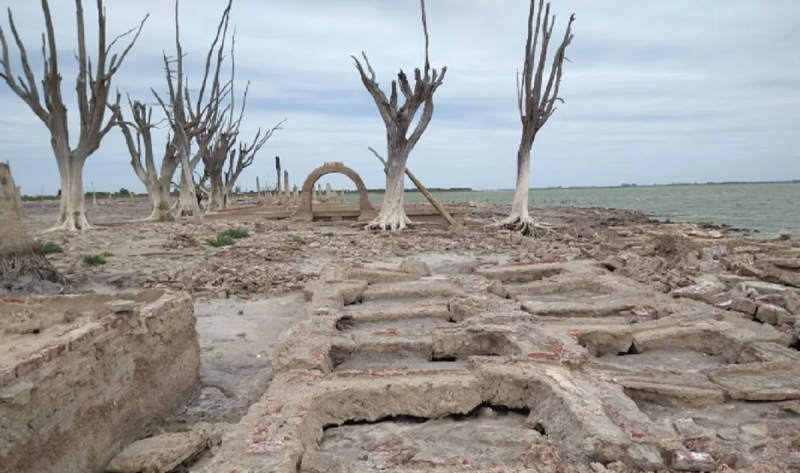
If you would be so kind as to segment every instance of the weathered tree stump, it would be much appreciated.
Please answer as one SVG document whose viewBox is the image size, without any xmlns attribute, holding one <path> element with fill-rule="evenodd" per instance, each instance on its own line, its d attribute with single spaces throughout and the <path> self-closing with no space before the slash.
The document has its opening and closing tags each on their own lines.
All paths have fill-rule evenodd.
<svg viewBox="0 0 800 473">
<path fill-rule="evenodd" d="M 63 283 L 64 279 L 47 259 L 40 244 L 32 239 L 25 230 L 22 220 L 22 207 L 20 197 L 9 168 L 8 164 L 0 163 L 0 223 L 0 284 L 0 288 L 12 285 L 25 280 L 44 280 L 56 283 Z"/>
</svg>

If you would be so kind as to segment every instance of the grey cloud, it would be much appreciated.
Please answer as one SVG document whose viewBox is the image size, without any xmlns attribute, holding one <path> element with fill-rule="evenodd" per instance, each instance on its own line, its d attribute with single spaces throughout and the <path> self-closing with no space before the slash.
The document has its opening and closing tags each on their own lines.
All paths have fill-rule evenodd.
<svg viewBox="0 0 800 473">
<path fill-rule="evenodd" d="M 638 0 L 569 0 L 554 2 L 559 36 L 571 11 L 576 13 L 575 33 L 561 91 L 565 99 L 534 145 L 533 186 L 800 178 L 800 135 L 796 132 L 800 117 L 800 63 L 794 57 L 800 46 L 800 4 L 792 0 L 772 0 L 767 9 L 763 3 L 741 0 L 646 2 Z M 295 182 L 324 161 L 341 160 L 361 171 L 369 187 L 382 186 L 381 168 L 365 147 L 384 148 L 384 129 L 374 104 L 361 84 L 349 55 L 366 51 L 384 89 L 402 68 L 408 72 L 422 64 L 423 43 L 417 1 L 236 0 L 234 7 L 239 89 L 250 79 L 250 103 L 243 131 L 248 135 L 288 117 L 288 121 L 263 150 L 261 160 L 241 178 L 243 187 L 254 187 L 255 176 L 272 176 L 272 156 L 281 155 Z M 428 0 L 431 58 L 434 67 L 448 66 L 447 80 L 437 94 L 437 110 L 429 129 L 412 154 L 408 165 L 429 185 L 511 188 L 515 178 L 515 157 L 520 128 L 516 107 L 515 72 L 521 66 L 527 10 L 526 0 Z M 152 14 L 139 41 L 114 84 L 139 99 L 151 100 L 150 87 L 164 90 L 162 51 L 173 54 L 172 4 L 160 0 L 106 1 L 112 35 L 134 26 L 148 11 Z M 15 176 L 26 192 L 54 191 L 59 184 L 45 129 L 7 88 L 0 85 L 0 134 L 2 157 L 11 161 Z M 182 1 L 182 37 L 190 76 L 198 76 L 224 1 Z M 141 190 L 129 164 L 123 141 L 114 132 L 87 164 L 85 181 L 110 190 L 126 187 Z M 73 1 L 51 1 L 56 16 L 65 90 L 74 88 L 73 54 L 75 37 Z M 35 65 L 39 68 L 38 46 L 43 24 L 37 2 L 9 0 Z M 331 176 L 332 184 L 350 184 Z"/>
</svg>

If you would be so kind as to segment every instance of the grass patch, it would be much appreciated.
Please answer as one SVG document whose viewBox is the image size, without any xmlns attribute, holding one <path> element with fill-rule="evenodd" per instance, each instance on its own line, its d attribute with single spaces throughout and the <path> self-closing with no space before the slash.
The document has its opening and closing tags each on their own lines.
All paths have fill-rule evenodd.
<svg viewBox="0 0 800 473">
<path fill-rule="evenodd" d="M 83 257 L 83 263 L 92 266 L 97 265 L 101 265 L 106 264 L 107 260 L 106 261 L 106 256 L 99 254 L 97 255 L 88 255 Z"/>
<path fill-rule="evenodd" d="M 52 242 L 46 242 L 46 243 L 42 245 L 42 249 L 45 254 L 50 254 L 61 253 L 65 252 L 63 248 L 57 244 Z"/>
<path fill-rule="evenodd" d="M 220 247 L 234 245 L 236 240 L 234 238 L 227 236 L 220 232 L 215 238 L 207 239 L 208 244 L 213 247 Z"/>
<path fill-rule="evenodd" d="M 239 239 L 246 238 L 250 236 L 249 232 L 243 228 L 232 228 L 222 232 L 217 235 L 217 240 L 221 236 L 236 240 Z"/>
</svg>

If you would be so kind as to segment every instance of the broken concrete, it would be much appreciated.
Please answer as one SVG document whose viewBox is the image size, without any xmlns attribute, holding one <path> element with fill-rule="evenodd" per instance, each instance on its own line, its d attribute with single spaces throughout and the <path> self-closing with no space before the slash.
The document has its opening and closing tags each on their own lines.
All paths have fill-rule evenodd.
<svg viewBox="0 0 800 473">
<path fill-rule="evenodd" d="M 189 294 L 151 290 L 123 296 L 127 302 L 118 302 L 119 296 L 96 295 L 5 298 L 0 303 L 0 325 L 5 333 L 0 337 L 0 470 L 18 472 L 37 471 L 100 472 L 117 452 L 140 435 L 146 425 L 172 412 L 185 403 L 197 387 L 200 358 L 192 301 Z M 17 320 L 36 319 L 37 330 L 21 330 Z"/>
<path fill-rule="evenodd" d="M 788 429 L 800 427 L 798 420 L 770 421 L 766 411 L 787 412 L 783 403 L 800 399 L 800 357 L 790 346 L 795 336 L 689 297 L 673 297 L 608 272 L 591 260 L 475 268 L 469 275 L 424 277 L 424 272 L 345 266 L 328 268 L 322 281 L 309 287 L 306 315 L 283 337 L 275 352 L 275 377 L 266 394 L 226 436 L 220 449 L 198 472 L 254 472 L 483 471 L 660 471 L 730 465 L 746 468 L 775 462 L 758 447 L 771 435 L 787 435 Z M 759 405 L 742 405 L 739 400 L 762 401 Z M 731 290 L 722 281 L 714 290 Z M 755 428 L 759 418 L 766 428 Z"/>
</svg>

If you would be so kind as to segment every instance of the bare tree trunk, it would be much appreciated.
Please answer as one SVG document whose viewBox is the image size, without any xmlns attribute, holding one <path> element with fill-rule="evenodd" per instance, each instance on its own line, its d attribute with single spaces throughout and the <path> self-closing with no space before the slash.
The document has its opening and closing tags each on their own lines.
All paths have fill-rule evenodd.
<svg viewBox="0 0 800 473">
<path fill-rule="evenodd" d="M 194 216 L 200 213 L 200 211 L 193 179 L 191 181 L 187 180 L 185 173 L 181 173 L 179 188 L 179 203 L 177 215 L 180 216 Z M 197 214 L 194 211 L 197 210 Z"/>
<path fill-rule="evenodd" d="M 361 52 L 367 70 L 356 57 L 352 57 L 363 84 L 372 97 L 384 122 L 387 133 L 387 158 L 388 164 L 386 190 L 383 204 L 379 214 L 366 228 L 399 230 L 406 227 L 410 222 L 403 209 L 403 195 L 404 173 L 408 156 L 423 134 L 432 118 L 434 108 L 433 97 L 435 92 L 442 83 L 447 70 L 446 66 L 439 71 L 431 68 L 429 58 L 429 40 L 424 0 L 420 0 L 421 17 L 425 42 L 425 60 L 423 69 L 415 69 L 413 88 L 406 74 L 401 70 L 396 81 L 392 81 L 389 98 L 379 87 L 375 73 L 365 53 Z M 419 107 L 423 107 L 422 113 L 412 132 L 408 134 Z M 397 104 L 401 93 L 405 101 L 401 104 Z"/>
<path fill-rule="evenodd" d="M 531 220 L 528 210 L 530 182 L 530 165 L 531 145 L 524 142 L 520 145 L 518 152 L 517 181 L 510 216 L 504 222 L 504 224 L 515 224 L 523 222 L 527 222 Z"/>
<path fill-rule="evenodd" d="M 171 202 L 170 189 L 171 181 L 165 181 L 163 177 L 154 182 L 147 189 L 148 195 L 150 199 L 152 210 L 151 214 L 147 219 L 159 222 L 167 222 L 174 221 L 174 216 L 171 211 Z"/>
<path fill-rule="evenodd" d="M 216 211 L 224 208 L 225 204 L 225 195 L 226 191 L 221 173 L 213 173 L 209 175 L 210 191 L 209 202 L 207 207 L 207 211 Z"/>
<path fill-rule="evenodd" d="M 63 283 L 64 279 L 46 258 L 41 246 L 28 235 L 23 225 L 21 199 L 8 165 L 0 162 L 0 222 L 4 222 L 0 226 L 0 289 L 13 285 L 23 279 L 30 278 L 34 280 L 45 280 L 57 283 Z"/>
<path fill-rule="evenodd" d="M 537 134 L 556 110 L 555 103 L 563 100 L 558 96 L 563 70 L 566 49 L 573 38 L 572 27 L 575 18 L 574 13 L 570 18 L 563 38 L 554 55 L 549 73 L 546 75 L 548 49 L 552 36 L 555 16 L 550 14 L 550 3 L 544 4 L 544 0 L 538 0 L 538 14 L 536 8 L 537 0 L 530 0 L 524 61 L 522 74 L 518 74 L 517 83 L 518 109 L 522 125 L 522 132 L 517 159 L 517 182 L 510 216 L 499 223 L 500 227 L 518 231 L 525 235 L 533 235 L 535 228 L 548 229 L 549 226 L 537 223 L 530 216 L 528 210 L 528 201 L 530 182 L 530 154 Z"/>
<path fill-rule="evenodd" d="M 73 231 L 90 229 L 91 227 L 86 216 L 85 199 L 83 183 L 83 170 L 87 156 L 80 156 L 75 153 L 70 153 L 65 156 L 56 156 L 61 177 L 61 187 L 62 191 L 59 215 L 56 225 L 48 231 L 64 230 Z"/>
<path fill-rule="evenodd" d="M 427 189 L 406 166 L 405 173 L 417 188 L 448 223 L 451 227 L 456 228 L 460 227 L 460 225 Z M 372 147 L 367 148 L 372 152 L 383 165 L 385 174 L 388 174 L 388 168 L 386 160 L 375 150 Z M 344 193 L 342 190 L 341 197 L 342 202 L 344 202 Z"/>
<path fill-rule="evenodd" d="M 62 189 L 60 210 L 58 220 L 52 230 L 83 230 L 91 228 L 86 216 L 82 174 L 86 159 L 99 148 L 103 139 L 112 127 L 114 118 L 104 124 L 113 78 L 136 41 L 147 17 L 139 25 L 109 42 L 106 33 L 106 15 L 102 0 L 97 0 L 98 27 L 96 59 L 92 61 L 88 56 L 84 14 L 81 0 L 75 0 L 77 25 L 77 49 L 75 53 L 78 69 L 76 84 L 77 106 L 80 125 L 78 143 L 74 149 L 70 148 L 69 137 L 70 133 L 68 115 L 62 92 L 62 76 L 59 66 L 54 24 L 48 0 L 42 0 L 41 5 L 45 20 L 45 31 L 42 35 L 41 46 L 44 63 L 43 76 L 37 81 L 31 69 L 26 49 L 20 37 L 10 8 L 8 14 L 10 30 L 18 49 L 22 73 L 12 71 L 8 45 L 4 31 L 0 26 L 0 76 L 14 93 L 20 98 L 45 125 L 50 133 L 51 143 L 61 175 Z M 134 38 L 120 54 L 111 54 L 111 48 L 118 40 L 134 32 Z M 119 106 L 119 93 L 114 106 Z"/>
<path fill-rule="evenodd" d="M 409 154 L 408 149 L 400 147 L 390 147 L 388 154 L 389 158 L 386 175 L 386 183 L 384 200 L 378 215 L 371 224 L 382 230 L 401 230 L 411 223 L 405 212 L 403 204 L 404 198 L 405 168 Z"/>
</svg>

